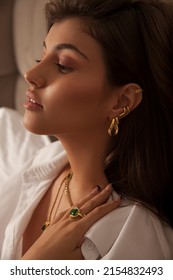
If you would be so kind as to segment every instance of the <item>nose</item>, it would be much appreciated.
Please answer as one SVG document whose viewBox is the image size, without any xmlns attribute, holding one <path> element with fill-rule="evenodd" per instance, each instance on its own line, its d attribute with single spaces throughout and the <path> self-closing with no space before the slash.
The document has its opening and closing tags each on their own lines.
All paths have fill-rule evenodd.
<svg viewBox="0 0 173 280">
<path fill-rule="evenodd" d="M 36 69 L 36 67 L 33 68 L 27 71 L 24 75 L 24 77 L 27 83 L 31 86 L 33 86 L 39 88 L 43 87 L 45 84 L 45 79 L 42 74 L 37 70 L 39 69 Z"/>
</svg>

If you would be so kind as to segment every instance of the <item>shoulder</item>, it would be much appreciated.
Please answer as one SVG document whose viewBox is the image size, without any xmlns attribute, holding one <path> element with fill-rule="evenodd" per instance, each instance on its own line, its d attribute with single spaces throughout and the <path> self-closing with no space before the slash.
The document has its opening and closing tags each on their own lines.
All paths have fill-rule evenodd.
<svg viewBox="0 0 173 280">
<path fill-rule="evenodd" d="M 128 214 L 124 220 L 123 226 L 120 229 L 119 233 L 118 238 L 114 243 L 107 257 L 116 257 L 116 256 L 120 259 L 144 259 L 148 260 L 153 259 L 173 259 L 173 229 L 163 221 L 154 213 L 150 210 L 143 206 L 139 204 L 135 204 L 130 207 Z M 127 213 L 129 206 L 124 207 L 119 209 L 119 214 L 118 211 L 114 214 L 116 221 L 117 217 L 121 213 Z"/>
<path fill-rule="evenodd" d="M 157 215 L 141 205 L 132 203 L 131 201 L 123 200 L 119 208 L 111 212 L 96 223 L 86 234 L 85 244 L 83 244 L 83 252 L 87 259 L 88 257 L 88 251 L 92 257 L 91 249 L 88 250 L 88 243 L 90 243 L 89 247 L 93 249 L 94 254 L 98 256 L 102 259 L 126 259 L 130 260 L 135 259 L 141 260 L 144 259 L 148 260 L 153 259 L 173 259 L 173 229 L 171 228 L 165 223 L 159 219 Z"/>
</svg>

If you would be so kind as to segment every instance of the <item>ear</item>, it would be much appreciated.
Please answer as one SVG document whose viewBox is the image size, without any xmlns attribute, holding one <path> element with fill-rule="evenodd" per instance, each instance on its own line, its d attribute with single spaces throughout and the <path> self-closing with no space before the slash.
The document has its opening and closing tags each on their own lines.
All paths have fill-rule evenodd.
<svg viewBox="0 0 173 280">
<path fill-rule="evenodd" d="M 124 108 L 129 107 L 130 111 L 132 111 L 139 105 L 142 100 L 142 91 L 141 87 L 137 84 L 133 83 L 129 83 L 124 86 L 115 89 L 112 95 L 111 114 L 110 118 L 116 117 L 120 116 L 123 112 Z"/>
</svg>

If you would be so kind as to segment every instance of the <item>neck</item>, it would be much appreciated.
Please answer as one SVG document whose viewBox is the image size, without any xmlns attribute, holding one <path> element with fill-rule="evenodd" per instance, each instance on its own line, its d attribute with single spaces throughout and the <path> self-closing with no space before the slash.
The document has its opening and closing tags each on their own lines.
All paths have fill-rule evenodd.
<svg viewBox="0 0 173 280">
<path fill-rule="evenodd" d="M 94 137 L 80 137 L 66 137 L 60 137 L 58 136 L 64 147 L 67 153 L 71 169 L 73 173 L 72 179 L 70 183 L 70 188 L 73 189 L 73 185 L 78 193 L 87 193 L 91 191 L 97 186 L 104 188 L 108 183 L 107 179 L 104 172 L 104 162 L 106 157 L 108 144 L 106 138 L 105 141 L 99 139 L 94 139 Z"/>
</svg>

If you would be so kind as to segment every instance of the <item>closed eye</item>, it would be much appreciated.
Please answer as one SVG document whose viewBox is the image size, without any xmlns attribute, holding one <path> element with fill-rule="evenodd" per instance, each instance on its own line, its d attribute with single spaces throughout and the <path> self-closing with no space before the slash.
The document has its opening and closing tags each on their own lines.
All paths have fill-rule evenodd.
<svg viewBox="0 0 173 280">
<path fill-rule="evenodd" d="M 35 59 L 36 64 L 37 63 L 40 63 L 42 61 L 38 59 Z"/>
<path fill-rule="evenodd" d="M 55 63 L 59 68 L 61 73 L 64 74 L 68 74 L 66 73 L 72 72 L 73 68 L 72 70 L 72 67 L 69 67 L 59 63 Z"/>
<path fill-rule="evenodd" d="M 57 65 L 59 69 L 62 74 L 66 74 L 70 72 L 72 72 L 72 67 L 69 67 L 59 63 L 55 63 L 55 65 Z M 34 60 L 37 62 L 35 63 L 39 63 L 42 61 L 39 59 Z"/>
</svg>

